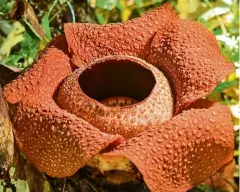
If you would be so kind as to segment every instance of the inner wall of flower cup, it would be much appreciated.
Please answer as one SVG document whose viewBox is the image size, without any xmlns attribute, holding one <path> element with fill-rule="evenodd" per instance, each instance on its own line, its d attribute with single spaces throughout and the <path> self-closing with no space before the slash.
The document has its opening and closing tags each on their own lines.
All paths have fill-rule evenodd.
<svg viewBox="0 0 240 192">
<path fill-rule="evenodd" d="M 79 79 L 79 83 L 82 90 L 85 94 L 94 99 L 106 105 L 111 107 L 120 106 L 126 106 L 130 105 L 135 104 L 142 101 L 149 96 L 156 82 L 155 78 L 151 71 L 134 61 L 129 60 L 125 59 L 120 59 L 116 60 L 112 59 L 95 64 L 80 74 Z"/>
</svg>

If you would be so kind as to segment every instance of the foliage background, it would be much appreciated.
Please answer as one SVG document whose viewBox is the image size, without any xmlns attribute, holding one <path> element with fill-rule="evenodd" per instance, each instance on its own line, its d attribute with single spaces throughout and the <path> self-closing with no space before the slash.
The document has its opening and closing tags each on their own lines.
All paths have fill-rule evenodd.
<svg viewBox="0 0 240 192">
<path fill-rule="evenodd" d="M 181 18 L 195 20 L 202 23 L 216 36 L 224 56 L 235 64 L 237 70 L 228 76 L 226 80 L 222 81 L 207 98 L 220 102 L 229 106 L 232 112 L 235 133 L 236 147 L 235 153 L 236 169 L 234 176 L 236 181 L 240 178 L 238 174 L 239 140 L 239 120 L 240 116 L 239 93 L 239 78 L 240 74 L 239 51 L 239 9 L 237 0 L 171 0 L 167 1 L 161 0 L 53 0 L 46 0 L 40 1 L 28 0 L 16 1 L 0 0 L 0 63 L 17 72 L 27 69 L 38 55 L 52 38 L 54 36 L 63 32 L 63 22 L 84 22 L 104 24 L 111 22 L 118 22 L 125 21 L 140 16 L 149 10 L 159 6 L 166 2 L 170 2 Z M 196 191 L 213 191 L 213 188 L 201 185 L 196 187 Z M 22 181 L 15 186 L 23 187 Z M 27 186 L 26 189 L 18 189 L 18 191 L 28 191 Z"/>
</svg>

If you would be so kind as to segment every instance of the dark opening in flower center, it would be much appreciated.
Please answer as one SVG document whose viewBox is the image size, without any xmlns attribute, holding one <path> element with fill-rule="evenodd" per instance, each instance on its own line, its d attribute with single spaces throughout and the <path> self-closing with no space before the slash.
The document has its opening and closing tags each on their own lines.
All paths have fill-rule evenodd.
<svg viewBox="0 0 240 192">
<path fill-rule="evenodd" d="M 83 71 L 79 77 L 79 83 L 82 90 L 85 94 L 94 99 L 108 106 L 126 106 L 134 104 L 142 101 L 149 96 L 156 82 L 155 78 L 152 72 L 140 64 L 141 60 L 132 61 L 132 60 L 124 58 L 116 59 L 105 59 L 99 62 L 99 61 L 90 67 Z"/>
</svg>

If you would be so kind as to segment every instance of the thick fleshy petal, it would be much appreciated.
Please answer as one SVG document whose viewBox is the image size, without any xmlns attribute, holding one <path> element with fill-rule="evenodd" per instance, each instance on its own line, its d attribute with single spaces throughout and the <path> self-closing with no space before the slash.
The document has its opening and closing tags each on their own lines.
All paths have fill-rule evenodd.
<svg viewBox="0 0 240 192">
<path fill-rule="evenodd" d="M 118 145 L 123 141 L 121 136 L 107 134 L 102 132 L 85 121 L 57 107 L 57 106 L 51 98 L 40 95 L 34 95 L 34 98 L 29 97 L 28 99 L 24 99 L 19 105 L 15 114 L 14 121 L 14 130 L 17 143 L 21 151 L 26 155 L 27 159 L 35 165 L 39 170 L 44 172 L 53 177 L 64 177 L 73 175 L 80 168 L 86 165 L 87 161 L 104 149 L 109 145 Z"/>
<path fill-rule="evenodd" d="M 236 173 L 236 168 L 237 168 L 235 160 L 233 159 L 232 161 L 227 164 L 219 170 L 207 180 L 203 183 L 205 183 L 211 186 L 213 185 L 216 188 L 214 189 L 218 189 L 229 192 L 239 191 L 238 186 L 237 186 L 235 181 L 234 180 L 234 173 Z"/>
<path fill-rule="evenodd" d="M 231 122 L 231 114 L 227 107 L 217 104 L 206 102 L 206 108 L 194 109 L 190 109 L 181 113 L 170 120 L 164 123 L 157 128 L 155 127 L 150 130 L 143 133 L 137 137 L 127 140 L 126 143 L 120 146 L 113 152 L 103 155 L 106 159 L 112 156 L 124 156 L 131 160 L 142 174 L 145 182 L 152 192 L 164 191 L 169 192 L 184 192 L 196 184 L 200 183 L 206 179 L 225 164 L 231 160 L 233 156 L 234 146 L 233 140 L 234 142 L 233 126 Z M 202 101 L 199 102 L 203 105 Z"/>
<path fill-rule="evenodd" d="M 57 36 L 48 46 L 48 48 L 42 53 L 34 64 L 25 72 L 16 79 L 11 82 L 4 87 L 4 94 L 6 99 L 9 103 L 14 104 L 19 102 L 28 95 L 38 93 L 42 91 L 45 95 L 52 95 L 61 81 L 66 77 L 72 72 L 70 60 L 68 54 L 67 46 L 66 41 L 64 36 Z"/>
<path fill-rule="evenodd" d="M 84 65 L 95 60 L 97 58 L 110 55 L 129 55 L 138 57 L 143 59 L 145 58 L 153 36 L 157 30 L 162 30 L 167 23 L 171 23 L 173 20 L 178 19 L 170 4 L 167 4 L 155 9 L 139 18 L 134 19 L 124 23 L 111 24 L 103 25 L 80 23 L 73 23 L 65 24 L 64 29 L 70 53 L 72 54 L 72 61 L 76 66 Z"/>
<path fill-rule="evenodd" d="M 122 141 L 121 136 L 102 133 L 87 122 L 59 108 L 53 99 L 57 94 L 57 88 L 65 77 L 70 75 L 72 71 L 70 59 L 76 66 L 86 65 L 100 57 L 112 55 L 129 55 L 147 59 L 165 73 L 172 82 L 175 89 L 177 102 L 176 113 L 188 107 L 194 101 L 210 92 L 217 83 L 234 68 L 220 55 L 220 51 L 213 36 L 200 25 L 189 21 L 180 21 L 169 5 L 165 5 L 140 18 L 121 24 L 112 24 L 103 26 L 88 24 L 66 24 L 65 29 L 67 44 L 64 36 L 60 36 L 53 40 L 31 69 L 26 72 L 20 77 L 4 88 L 4 95 L 10 104 L 18 104 L 14 109 L 14 122 L 16 139 L 21 150 L 26 153 L 27 158 L 31 161 L 41 170 L 52 176 L 61 177 L 72 175 L 96 154 L 106 148 L 111 149 Z M 153 126 L 138 137 L 128 140 L 126 144 L 121 146 L 112 154 L 106 156 L 119 155 L 127 157 L 137 166 L 149 188 L 153 191 L 185 191 L 191 186 L 204 180 L 232 158 L 233 148 L 233 133 L 229 113 L 226 108 L 216 104 L 208 104 L 208 107 L 188 110 L 161 125 L 157 128 Z M 221 64 L 221 71 L 217 69 L 217 64 Z"/>
<path fill-rule="evenodd" d="M 60 107 L 77 116 L 85 120 L 102 131 L 107 133 L 116 134 L 120 134 L 126 139 L 133 137 L 146 130 L 150 126 L 159 125 L 172 117 L 174 110 L 174 103 L 170 85 L 166 77 L 155 67 L 138 58 L 130 56 L 111 56 L 109 57 L 105 57 L 89 65 L 89 67 L 77 69 L 74 73 L 64 80 L 59 90 L 57 102 Z M 112 96 L 120 96 L 118 95 L 130 96 L 139 101 L 135 104 L 123 107 L 109 107 L 103 104 L 102 105 L 102 100 Z M 86 90 L 89 90 L 91 97 L 86 95 Z M 81 78 L 82 83 L 79 82 Z"/>
<path fill-rule="evenodd" d="M 211 92 L 220 81 L 226 77 L 226 75 L 234 71 L 234 65 L 226 60 L 221 54 L 221 51 L 213 34 L 206 29 L 203 25 L 194 21 L 178 20 L 174 24 L 166 25 L 164 30 L 158 30 L 152 41 L 150 54 L 147 60 L 148 62 L 153 64 L 163 71 L 172 83 L 176 94 L 176 113 L 180 112 L 193 102 L 205 96 Z"/>
<path fill-rule="evenodd" d="M 14 125 L 14 130 L 19 149 L 24 152 L 29 160 L 40 170 L 51 176 L 58 177 L 63 177 L 72 175 L 90 159 L 110 144 L 114 145 L 119 144 L 122 140 L 121 136 L 102 133 L 87 122 L 59 108 L 53 99 L 54 92 L 63 79 L 71 73 L 71 64 L 66 53 L 66 43 L 62 37 L 57 37 L 49 46 L 40 57 L 33 67 L 16 80 L 6 86 L 4 92 L 7 101 L 11 104 L 19 104 L 16 106 L 12 106 Z"/>
</svg>

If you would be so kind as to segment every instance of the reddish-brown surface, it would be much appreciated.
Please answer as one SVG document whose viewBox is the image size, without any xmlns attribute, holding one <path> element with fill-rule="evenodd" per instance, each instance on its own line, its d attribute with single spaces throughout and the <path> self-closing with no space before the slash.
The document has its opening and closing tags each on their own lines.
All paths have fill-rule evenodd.
<svg viewBox="0 0 240 192">
<path fill-rule="evenodd" d="M 179 19 L 176 14 L 173 10 L 170 4 L 166 4 L 150 12 L 139 18 L 134 19 L 124 23 L 110 24 L 105 25 L 89 24 L 78 23 L 74 24 L 71 23 L 65 24 L 64 29 L 69 49 L 72 56 L 71 59 L 74 64 L 78 66 L 85 65 L 94 61 L 95 59 L 110 55 L 128 55 L 135 56 L 139 58 L 146 59 L 152 39 L 158 30 L 163 30 L 166 24 L 174 24 L 175 20 Z"/>
<path fill-rule="evenodd" d="M 154 127 L 138 136 L 128 140 L 109 155 L 121 155 L 130 159 L 138 168 L 143 175 L 145 181 L 151 191 L 164 191 L 168 192 L 181 191 L 186 191 L 194 185 L 200 183 L 209 177 L 217 170 L 232 159 L 233 153 L 233 143 L 234 137 L 232 129 L 231 116 L 230 110 L 226 107 L 216 103 L 211 103 L 207 101 L 197 101 L 202 103 L 206 102 L 206 107 L 196 109 L 192 108 L 174 117 L 170 120 L 165 122 L 157 127 Z"/>
<path fill-rule="evenodd" d="M 178 113 L 184 109 L 190 104 L 196 100 L 205 96 L 213 90 L 216 85 L 230 73 L 234 71 L 234 65 L 226 60 L 221 54 L 221 51 L 213 34 L 207 30 L 203 25 L 194 21 L 181 20 L 172 25 L 166 25 L 164 30 L 158 30 L 157 34 L 155 35 L 151 44 L 150 53 L 147 60 L 156 66 L 165 73 L 173 84 L 176 96 L 175 112 Z"/>
<path fill-rule="evenodd" d="M 153 73 L 156 84 L 148 98 L 136 104 L 125 107 L 108 107 L 86 96 L 84 92 L 79 85 L 78 79 L 82 72 L 88 70 L 85 68 L 78 69 L 64 81 L 60 89 L 57 102 L 61 108 L 85 120 L 103 132 L 114 134 L 121 134 L 126 139 L 130 138 L 148 129 L 149 126 L 156 126 L 171 118 L 174 111 L 174 105 L 170 86 L 168 81 L 164 75 L 155 67 L 139 59 L 125 56 L 119 56 L 117 57 L 109 57 L 95 63 L 89 67 L 89 68 L 107 61 L 117 59 L 119 60 L 118 65 L 124 65 L 124 62 L 129 61 L 134 61 L 139 63 L 139 65 L 149 70 Z M 97 73 L 97 78 L 95 81 L 92 76 L 91 80 L 95 83 L 99 82 L 103 77 Z M 146 81 L 146 79 L 142 79 L 140 75 L 139 81 Z M 130 82 L 121 82 L 121 84 L 126 84 Z M 145 89 L 141 86 L 140 84 L 140 89 Z M 129 66 L 131 64 L 127 63 L 125 64 Z M 116 69 L 117 73 L 121 71 Z M 91 86 L 89 82 L 87 86 Z M 116 64 L 112 63 L 110 64 L 114 65 Z M 131 70 L 128 67 L 127 70 Z M 113 83 L 112 86 L 116 86 Z M 96 89 L 94 86 L 92 89 Z M 99 70 L 96 71 L 100 73 Z"/>
<path fill-rule="evenodd" d="M 102 132 L 105 128 L 96 126 L 98 121 L 94 122 L 95 127 L 86 120 L 79 118 L 80 114 L 75 115 L 60 108 L 55 102 L 58 98 L 58 89 L 64 78 L 69 76 L 71 85 L 72 70 L 77 66 L 81 68 L 86 67 L 97 59 L 107 56 L 116 55 L 128 55 L 143 59 L 159 68 L 169 79 L 175 98 L 175 114 L 180 114 L 161 124 L 147 124 L 148 130 L 128 140 L 109 155 L 119 154 L 128 157 L 137 167 L 143 175 L 144 180 L 151 191 L 184 191 L 196 184 L 206 179 L 225 164 L 231 160 L 233 153 L 233 131 L 230 113 L 226 107 L 204 101 L 199 101 L 189 106 L 193 102 L 211 92 L 214 87 L 229 73 L 234 70 L 232 63 L 228 63 L 222 56 L 214 36 L 201 25 L 191 21 L 183 21 L 178 18 L 170 6 L 167 4 L 141 17 L 122 24 L 111 24 L 102 26 L 89 24 L 65 24 L 65 36 L 59 36 L 53 40 L 31 68 L 21 76 L 4 88 L 5 97 L 14 110 L 14 117 L 15 135 L 19 148 L 25 153 L 27 158 L 40 170 L 51 176 L 63 177 L 72 175 L 90 159 L 110 144 L 114 147 L 124 141 L 120 135 L 114 135 Z M 72 88 L 74 95 L 79 94 L 79 89 Z M 111 121 L 112 114 L 102 120 Z M 69 93 L 63 91 L 65 100 Z M 92 100 L 94 106 L 100 102 Z M 152 71 L 156 71 L 156 68 L 148 67 Z M 153 101 L 149 107 L 156 106 Z M 147 106 L 141 110 L 143 114 Z M 92 118 L 97 118 L 93 114 Z M 143 122 L 145 117 L 141 117 Z M 116 129 L 113 133 L 117 133 Z"/>
<path fill-rule="evenodd" d="M 62 79 L 71 74 L 71 66 L 67 55 L 62 48 L 66 47 L 61 38 L 56 38 L 53 44 L 49 46 L 30 70 L 29 70 L 16 80 L 4 88 L 5 95 L 9 103 L 12 104 L 19 102 L 16 106 L 16 110 L 14 114 L 14 124 L 16 140 L 20 149 L 25 153 L 27 158 L 40 170 L 45 172 L 49 175 L 55 177 L 63 177 L 73 175 L 80 167 L 84 166 L 89 159 L 106 147 L 111 143 L 117 142 L 121 142 L 121 136 L 115 135 L 109 135 L 100 131 L 85 121 L 59 108 L 53 100 L 53 94 Z"/>
</svg>

